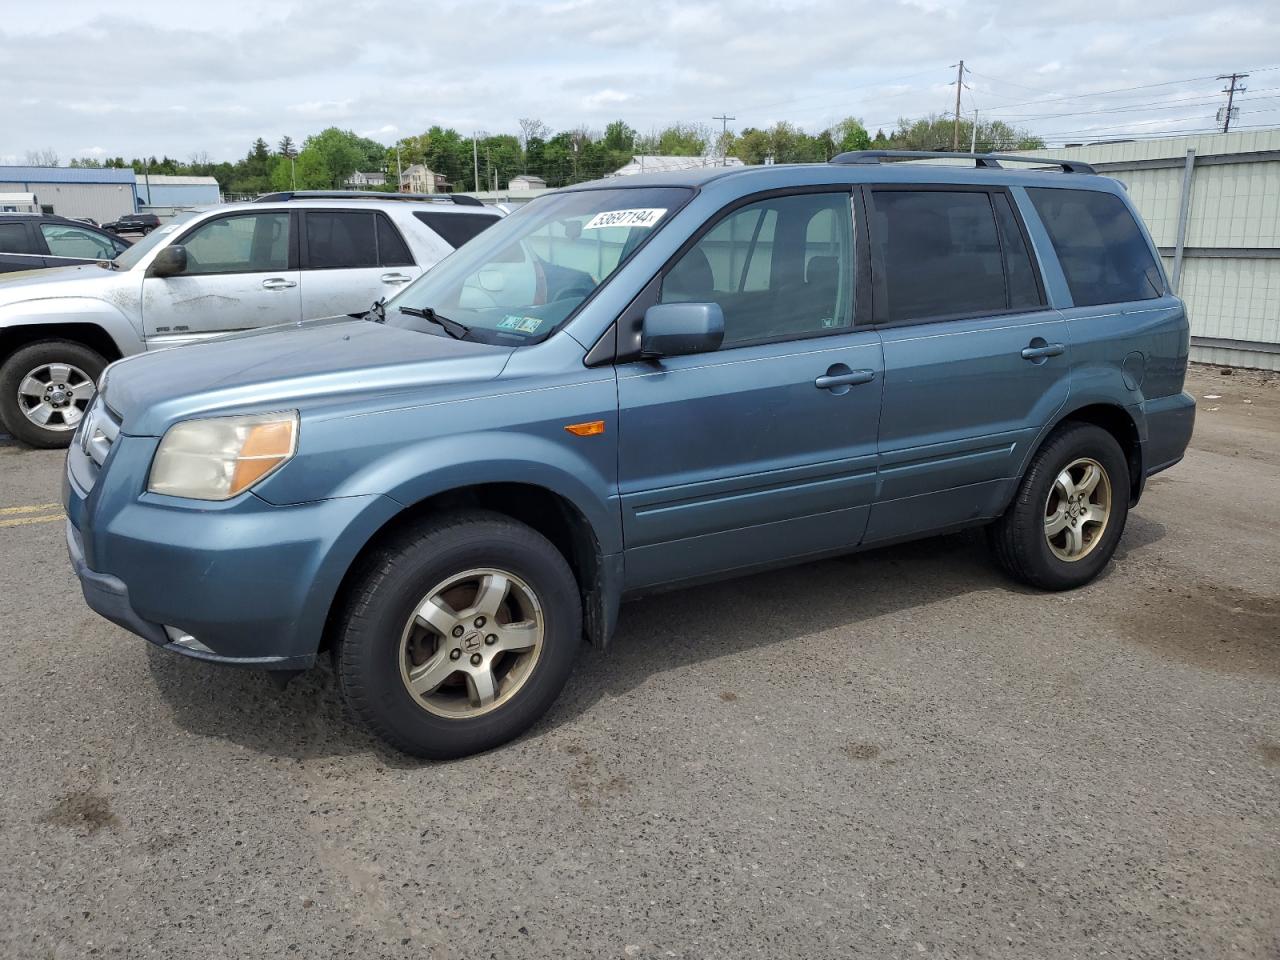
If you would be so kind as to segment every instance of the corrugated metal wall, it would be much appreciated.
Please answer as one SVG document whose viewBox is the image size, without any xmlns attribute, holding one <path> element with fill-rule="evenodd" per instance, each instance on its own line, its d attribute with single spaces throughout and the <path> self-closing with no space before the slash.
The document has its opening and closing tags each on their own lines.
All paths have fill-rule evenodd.
<svg viewBox="0 0 1280 960">
<path fill-rule="evenodd" d="M 43 206 L 53 206 L 53 213 L 71 218 L 90 217 L 100 223 L 116 219 L 124 214 L 135 210 L 133 188 L 131 184 L 105 183 L 25 183 L 10 181 L 0 183 L 0 192 L 34 192 Z"/>
<path fill-rule="evenodd" d="M 1037 152 L 1041 155 L 1092 162 L 1104 174 L 1123 181 L 1162 252 L 1166 269 L 1172 278 L 1188 149 L 1195 152 L 1189 189 L 1189 203 L 1178 292 L 1186 301 L 1192 322 L 1192 359 L 1208 362 L 1280 370 L 1280 129 L 1098 145 Z"/>
</svg>

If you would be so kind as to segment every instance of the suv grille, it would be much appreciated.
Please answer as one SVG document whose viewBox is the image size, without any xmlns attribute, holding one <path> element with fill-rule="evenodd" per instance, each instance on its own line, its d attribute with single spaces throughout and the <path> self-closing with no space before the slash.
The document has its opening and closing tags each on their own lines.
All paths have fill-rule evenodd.
<svg viewBox="0 0 1280 960">
<path fill-rule="evenodd" d="M 90 405 L 76 441 L 85 455 L 99 467 L 103 464 L 120 431 L 120 422 L 111 411 L 99 393 Z"/>
</svg>

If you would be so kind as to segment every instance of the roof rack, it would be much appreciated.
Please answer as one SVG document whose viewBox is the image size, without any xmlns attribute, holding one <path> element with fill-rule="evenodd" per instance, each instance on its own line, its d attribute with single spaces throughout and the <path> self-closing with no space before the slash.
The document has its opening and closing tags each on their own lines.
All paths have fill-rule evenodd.
<svg viewBox="0 0 1280 960">
<path fill-rule="evenodd" d="M 458 205 L 469 206 L 485 206 L 478 198 L 462 194 L 437 194 L 366 191 L 340 191 L 302 190 L 300 191 L 283 191 L 264 194 L 256 198 L 254 202 L 285 202 L 293 200 L 332 199 L 350 200 L 355 199 L 418 201 L 451 202 Z"/>
<path fill-rule="evenodd" d="M 835 164 L 871 164 L 889 160 L 926 159 L 966 159 L 975 161 L 975 166 L 982 169 L 1001 168 L 1003 162 L 1037 163 L 1058 167 L 1065 173 L 1095 174 L 1096 170 L 1089 164 L 1081 161 L 1044 158 L 1028 156 L 958 152 L 942 152 L 895 150 L 866 150 L 841 153 L 828 162 Z"/>
</svg>

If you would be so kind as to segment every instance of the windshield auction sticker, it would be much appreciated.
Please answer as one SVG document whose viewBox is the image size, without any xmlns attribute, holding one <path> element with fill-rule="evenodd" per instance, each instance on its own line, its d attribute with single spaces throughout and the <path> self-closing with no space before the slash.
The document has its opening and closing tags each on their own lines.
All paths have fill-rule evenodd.
<svg viewBox="0 0 1280 960">
<path fill-rule="evenodd" d="M 667 212 L 666 208 L 635 208 L 601 212 L 595 215 L 583 228 L 584 230 L 599 229 L 614 227 L 654 227 Z"/>
</svg>

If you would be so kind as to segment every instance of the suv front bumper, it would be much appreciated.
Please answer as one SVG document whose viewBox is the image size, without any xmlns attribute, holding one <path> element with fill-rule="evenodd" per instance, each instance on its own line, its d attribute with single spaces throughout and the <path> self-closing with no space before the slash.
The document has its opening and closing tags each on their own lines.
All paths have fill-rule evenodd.
<svg viewBox="0 0 1280 960">
<path fill-rule="evenodd" d="M 195 502 L 138 492 L 157 441 L 121 435 L 88 490 L 76 478 L 86 475 L 78 446 L 71 446 L 63 487 L 68 551 L 88 606 L 106 619 L 172 652 L 207 661 L 270 669 L 297 670 L 314 664 L 331 607 L 347 571 L 366 543 L 402 506 L 383 495 L 338 498 L 288 506 L 272 505 L 249 492 L 224 503 Z"/>
</svg>

